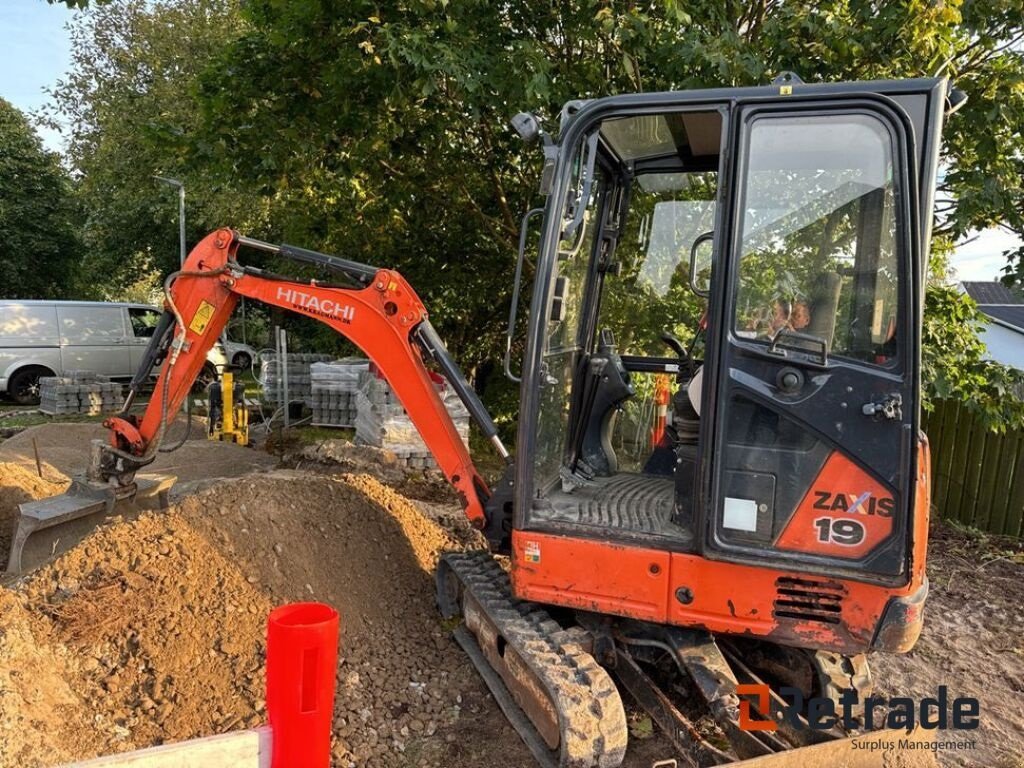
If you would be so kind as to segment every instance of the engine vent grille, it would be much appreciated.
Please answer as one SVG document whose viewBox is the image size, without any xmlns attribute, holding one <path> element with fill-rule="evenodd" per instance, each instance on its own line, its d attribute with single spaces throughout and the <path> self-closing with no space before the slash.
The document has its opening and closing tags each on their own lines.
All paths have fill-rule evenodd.
<svg viewBox="0 0 1024 768">
<path fill-rule="evenodd" d="M 773 607 L 773 616 L 777 619 L 788 619 L 833 624 L 837 624 L 841 621 L 842 601 L 846 593 L 845 587 L 837 582 L 799 578 L 781 577 L 776 581 L 777 595 Z"/>
</svg>

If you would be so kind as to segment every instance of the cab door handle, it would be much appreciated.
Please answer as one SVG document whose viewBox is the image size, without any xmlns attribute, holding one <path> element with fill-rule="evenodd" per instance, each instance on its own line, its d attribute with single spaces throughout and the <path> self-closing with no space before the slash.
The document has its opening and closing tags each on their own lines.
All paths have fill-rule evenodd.
<svg viewBox="0 0 1024 768">
<path fill-rule="evenodd" d="M 862 413 L 867 416 L 877 421 L 886 420 L 901 420 L 903 416 L 902 411 L 902 396 L 898 393 L 893 393 L 878 400 L 866 403 L 862 407 Z"/>
</svg>

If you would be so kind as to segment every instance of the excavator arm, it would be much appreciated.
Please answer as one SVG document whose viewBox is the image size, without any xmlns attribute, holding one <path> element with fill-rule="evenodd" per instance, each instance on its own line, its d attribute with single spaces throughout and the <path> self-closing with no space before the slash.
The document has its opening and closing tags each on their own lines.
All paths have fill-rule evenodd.
<svg viewBox="0 0 1024 768">
<path fill-rule="evenodd" d="M 429 322 L 425 308 L 412 287 L 397 273 L 290 246 L 277 246 L 243 237 L 227 228 L 209 234 L 192 250 L 180 272 L 172 274 L 165 285 L 165 313 L 156 329 L 121 414 L 104 422 L 110 430 L 109 445 L 94 454 L 89 478 L 110 485 L 128 485 L 138 469 L 153 461 L 168 425 L 182 405 L 201 370 L 208 353 L 243 296 L 322 321 L 359 347 L 375 363 L 408 413 L 448 481 L 457 490 L 470 523 L 481 530 L 487 527 L 485 504 L 490 495 L 452 421 L 425 366 L 425 357 L 435 361 L 461 398 L 475 421 L 506 461 L 511 461 L 487 412 L 465 380 Z M 268 251 L 299 261 L 318 264 L 354 283 L 355 287 L 280 276 L 240 264 L 235 256 L 242 245 Z M 159 364 L 163 364 L 152 395 L 141 418 L 127 413 L 139 389 Z"/>
</svg>

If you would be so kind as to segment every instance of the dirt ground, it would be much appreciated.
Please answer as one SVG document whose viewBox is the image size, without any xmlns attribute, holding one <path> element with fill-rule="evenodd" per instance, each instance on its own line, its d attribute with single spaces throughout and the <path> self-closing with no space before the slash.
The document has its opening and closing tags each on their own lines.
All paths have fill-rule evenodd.
<svg viewBox="0 0 1024 768">
<path fill-rule="evenodd" d="M 931 582 L 922 637 L 908 655 L 873 655 L 870 662 L 877 692 L 886 696 L 910 696 L 916 699 L 935 695 L 939 686 L 947 686 L 950 698 L 971 697 L 979 699 L 981 711 L 979 729 L 969 736 L 976 739 L 976 749 L 939 753 L 943 764 L 997 768 L 1024 768 L 1024 641 L 1021 609 L 1024 604 L 1024 542 L 966 533 L 941 524 L 934 525 L 930 538 L 928 577 Z"/>
<path fill-rule="evenodd" d="M 110 520 L 50 562 L 0 591 L 0 768 L 34 768 L 251 726 L 263 721 L 264 621 L 271 606 L 295 600 L 322 600 L 337 607 L 343 620 L 333 747 L 334 766 L 428 766 L 525 768 L 535 765 L 434 610 L 432 572 L 440 551 L 478 544 L 438 477 L 405 470 L 385 454 L 332 441 L 303 450 L 286 470 L 255 450 L 193 440 L 182 450 L 159 459 L 182 479 L 171 512 L 138 511 Z M 872 659 L 877 688 L 885 695 L 931 695 L 941 683 L 955 696 L 978 696 L 982 710 L 976 750 L 941 754 L 944 764 L 1007 768 L 1024 766 L 1024 649 L 1018 611 L 1024 599 L 1022 547 L 940 527 L 934 533 L 930 571 L 932 587 L 923 637 L 910 655 Z M 91 425 L 49 425 L 30 429 L 0 444 L 0 531 L 5 536 L 17 503 L 61 490 L 67 473 L 82 468 L 89 437 L 103 433 Z M 625 765 L 635 768 L 672 756 L 666 741 L 633 712 L 634 736 Z M 36 473 L 32 437 L 44 463 L 42 479 Z"/>
</svg>

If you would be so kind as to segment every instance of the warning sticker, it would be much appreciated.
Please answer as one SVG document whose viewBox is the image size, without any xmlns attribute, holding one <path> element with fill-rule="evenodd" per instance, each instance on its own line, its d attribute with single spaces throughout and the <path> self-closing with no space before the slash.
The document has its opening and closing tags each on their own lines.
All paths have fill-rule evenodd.
<svg viewBox="0 0 1024 768">
<path fill-rule="evenodd" d="M 539 563 L 541 558 L 540 547 L 537 542 L 529 541 L 525 543 L 525 558 L 528 562 L 535 563 Z"/>
<path fill-rule="evenodd" d="M 216 308 L 211 304 L 203 300 L 197 309 L 188 327 L 193 332 L 200 335 L 204 333 L 212 318 Z"/>
</svg>

